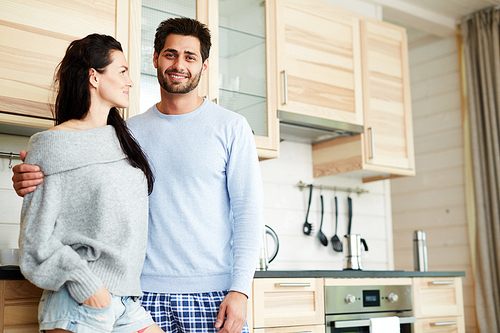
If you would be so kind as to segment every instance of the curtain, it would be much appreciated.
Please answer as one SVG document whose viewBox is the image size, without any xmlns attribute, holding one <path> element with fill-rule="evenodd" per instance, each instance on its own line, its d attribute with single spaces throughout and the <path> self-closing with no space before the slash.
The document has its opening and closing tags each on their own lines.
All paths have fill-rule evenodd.
<svg viewBox="0 0 500 333">
<path fill-rule="evenodd" d="M 461 25 L 464 53 L 469 114 L 476 216 L 475 263 L 475 286 L 476 310 L 480 332 L 500 332 L 500 133 L 500 42 L 499 38 L 500 22 L 500 9 L 493 7 L 475 13 L 461 21 Z"/>
</svg>

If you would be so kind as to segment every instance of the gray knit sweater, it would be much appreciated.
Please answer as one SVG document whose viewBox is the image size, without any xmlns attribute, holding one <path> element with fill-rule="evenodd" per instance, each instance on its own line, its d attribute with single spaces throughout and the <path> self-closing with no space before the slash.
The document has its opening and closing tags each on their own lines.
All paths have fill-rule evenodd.
<svg viewBox="0 0 500 333">
<path fill-rule="evenodd" d="M 131 166 L 121 149 L 114 128 L 109 126 L 71 131 L 61 130 L 41 132 L 34 135 L 30 139 L 26 163 L 39 165 L 45 176 L 44 181 L 34 192 L 25 196 L 22 208 L 20 241 L 21 271 L 25 277 L 40 288 L 59 291 L 65 284 L 73 298 L 81 304 L 103 286 L 111 293 L 118 296 L 141 296 L 140 277 L 146 250 L 148 218 L 148 204 L 147 181 L 142 171 Z"/>
</svg>

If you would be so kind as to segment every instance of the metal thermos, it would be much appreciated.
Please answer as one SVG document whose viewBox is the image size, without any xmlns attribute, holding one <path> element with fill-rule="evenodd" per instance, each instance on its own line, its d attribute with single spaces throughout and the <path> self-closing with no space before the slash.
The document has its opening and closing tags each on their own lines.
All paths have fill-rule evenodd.
<svg viewBox="0 0 500 333">
<path fill-rule="evenodd" d="M 428 271 L 427 249 L 426 244 L 426 236 L 424 231 L 420 230 L 416 230 L 413 234 L 413 243 L 414 265 L 414 271 L 420 271 L 424 272 Z"/>
</svg>

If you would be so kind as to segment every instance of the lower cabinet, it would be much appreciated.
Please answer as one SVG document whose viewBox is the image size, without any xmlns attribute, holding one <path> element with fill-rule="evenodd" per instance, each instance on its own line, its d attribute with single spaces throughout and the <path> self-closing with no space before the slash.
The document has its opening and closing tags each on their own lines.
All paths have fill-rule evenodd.
<svg viewBox="0 0 500 333">
<path fill-rule="evenodd" d="M 252 318 L 249 319 L 255 332 L 264 332 L 268 333 L 281 332 L 324 332 L 325 328 L 324 323 L 325 319 L 324 310 L 324 279 L 320 278 L 287 278 L 279 279 L 267 278 L 265 279 L 254 279 L 253 285 L 252 306 Z"/>
<path fill-rule="evenodd" d="M 283 327 L 265 328 L 259 329 L 254 329 L 253 332 L 256 333 L 325 333 L 325 325 L 316 325 L 312 326 L 305 326 Z"/>
<path fill-rule="evenodd" d="M 439 332 L 442 333 L 465 333 L 464 315 L 464 311 L 462 289 L 462 279 L 458 277 L 456 278 L 413 278 L 413 309 L 417 322 L 415 325 L 415 333 Z"/>
<path fill-rule="evenodd" d="M 38 306 L 42 292 L 42 290 L 25 280 L 6 280 L 0 282 L 0 319 L 0 333 L 34 333 L 38 332 Z"/>
</svg>

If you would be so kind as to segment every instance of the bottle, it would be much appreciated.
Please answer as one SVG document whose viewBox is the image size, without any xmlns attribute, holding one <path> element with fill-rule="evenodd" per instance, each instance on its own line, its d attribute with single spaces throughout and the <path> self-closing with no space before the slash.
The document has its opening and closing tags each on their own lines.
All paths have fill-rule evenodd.
<svg viewBox="0 0 500 333">
<path fill-rule="evenodd" d="M 413 234 L 413 243 L 414 265 L 414 271 L 419 271 L 424 272 L 428 271 L 427 251 L 426 242 L 426 236 L 424 231 L 420 230 L 416 230 Z"/>
</svg>

